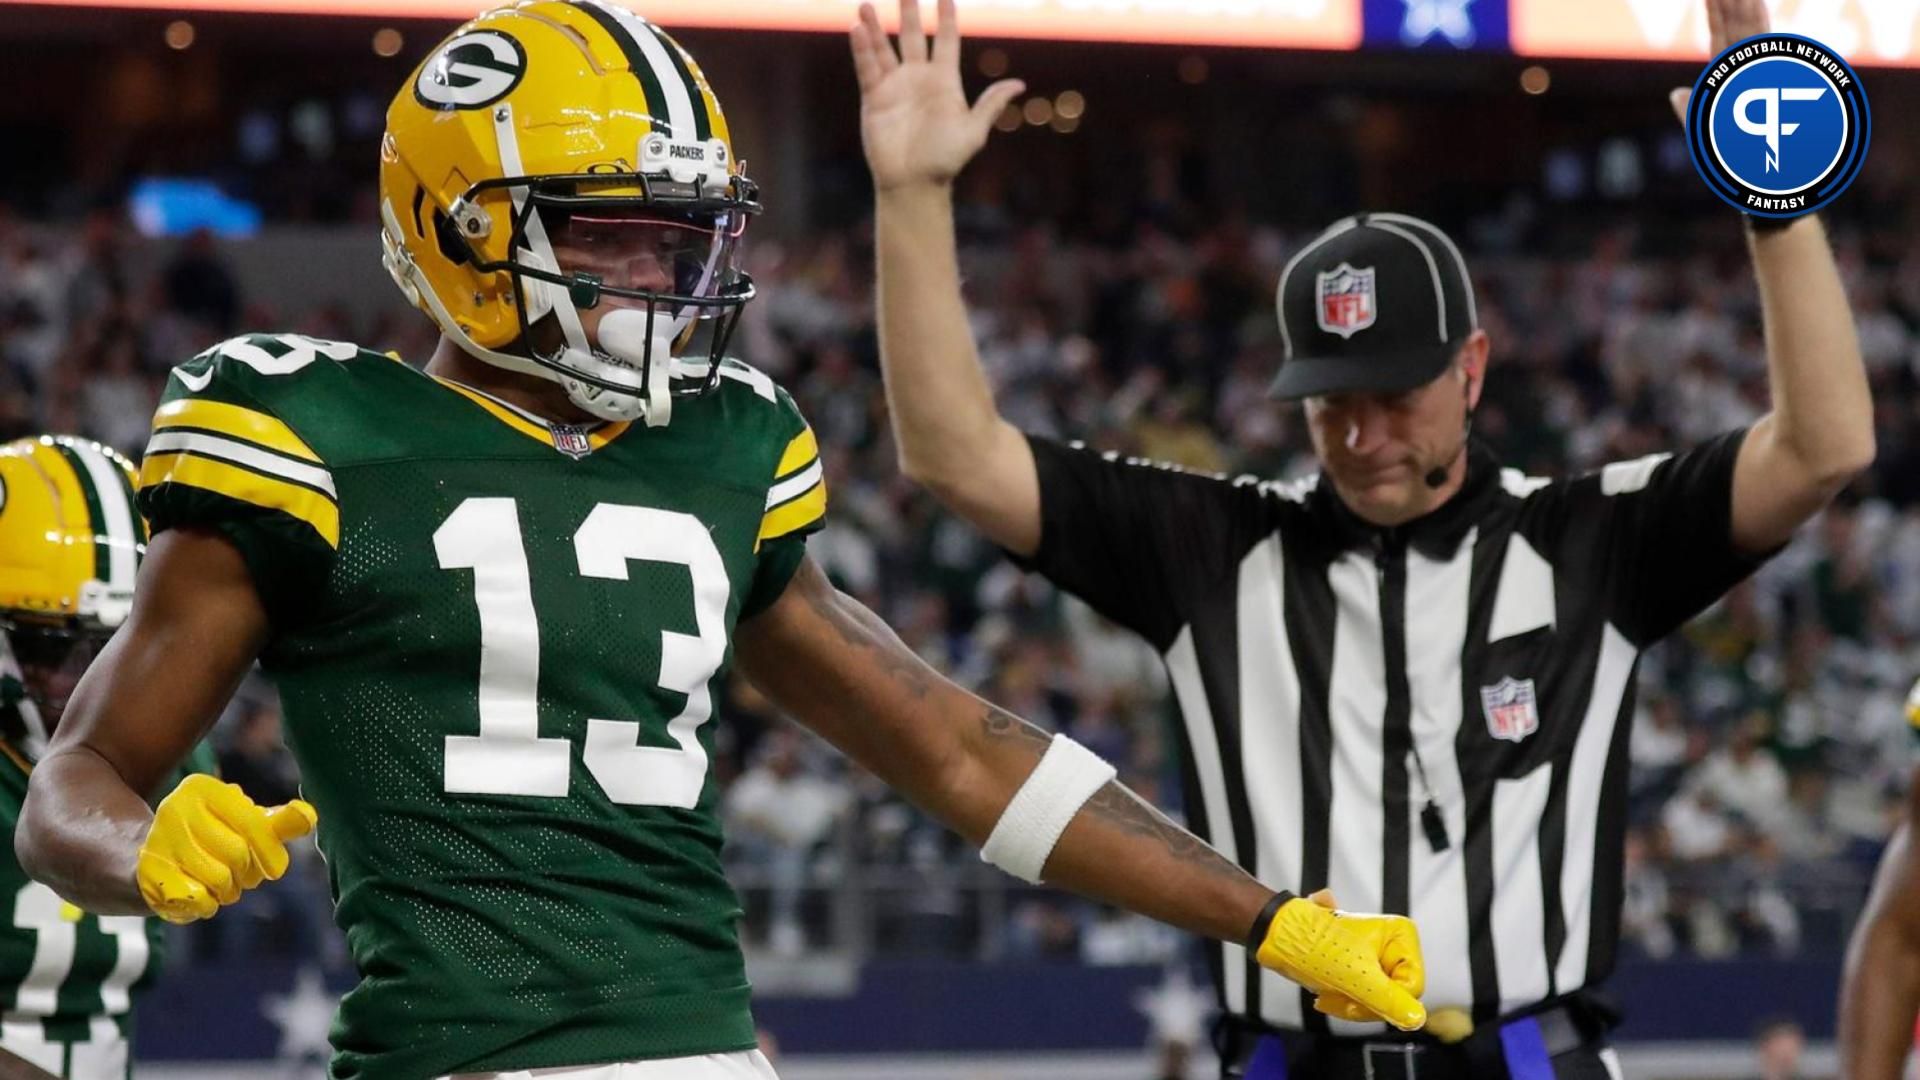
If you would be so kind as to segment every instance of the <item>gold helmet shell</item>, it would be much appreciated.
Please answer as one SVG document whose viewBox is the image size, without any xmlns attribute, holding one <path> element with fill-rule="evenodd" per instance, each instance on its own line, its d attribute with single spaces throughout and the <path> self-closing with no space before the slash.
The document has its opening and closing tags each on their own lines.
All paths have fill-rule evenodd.
<svg viewBox="0 0 1920 1080">
<path fill-rule="evenodd" d="M 145 554 L 146 526 L 134 500 L 134 471 L 125 456 L 93 441 L 63 436 L 42 436 L 0 445 L 0 625 L 27 622 L 61 625 L 84 631 L 111 631 L 123 622 L 130 610 L 138 561 Z"/>
</svg>

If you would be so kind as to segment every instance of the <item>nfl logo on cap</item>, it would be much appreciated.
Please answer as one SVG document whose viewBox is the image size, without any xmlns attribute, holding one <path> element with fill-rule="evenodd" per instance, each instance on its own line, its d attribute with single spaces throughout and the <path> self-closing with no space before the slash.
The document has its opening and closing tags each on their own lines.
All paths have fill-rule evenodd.
<svg viewBox="0 0 1920 1080">
<path fill-rule="evenodd" d="M 1480 691 L 1489 734 L 1495 739 L 1519 743 L 1539 729 L 1539 715 L 1537 709 L 1535 684 L 1532 679 L 1517 680 L 1509 677 L 1492 686 L 1483 686 Z"/>
<path fill-rule="evenodd" d="M 1374 324 L 1377 312 L 1376 293 L 1376 276 L 1374 268 L 1357 269 L 1343 262 L 1332 271 L 1318 273 L 1317 278 L 1317 305 L 1318 325 L 1322 330 L 1348 338 Z"/>
<path fill-rule="evenodd" d="M 1446 370 L 1478 327 L 1465 261 L 1446 234 L 1430 223 L 1406 215 L 1370 212 L 1339 220 L 1295 253 L 1282 273 L 1276 304 L 1283 358 L 1271 391 L 1275 398 L 1295 401 L 1340 394 L 1402 394 L 1431 382 Z"/>
</svg>

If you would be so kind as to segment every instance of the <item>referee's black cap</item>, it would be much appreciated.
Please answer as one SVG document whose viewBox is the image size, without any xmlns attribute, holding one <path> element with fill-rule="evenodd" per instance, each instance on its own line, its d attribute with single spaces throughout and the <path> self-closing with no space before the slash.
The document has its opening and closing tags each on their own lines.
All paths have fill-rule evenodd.
<svg viewBox="0 0 1920 1080">
<path fill-rule="evenodd" d="M 1402 393 L 1437 378 L 1478 323 L 1473 291 L 1464 260 L 1453 242 L 1436 225 L 1411 216 L 1392 213 L 1364 213 L 1338 221 L 1294 256 L 1283 273 L 1276 300 L 1285 356 L 1272 388 L 1273 397 L 1289 400 L 1338 393 Z"/>
</svg>

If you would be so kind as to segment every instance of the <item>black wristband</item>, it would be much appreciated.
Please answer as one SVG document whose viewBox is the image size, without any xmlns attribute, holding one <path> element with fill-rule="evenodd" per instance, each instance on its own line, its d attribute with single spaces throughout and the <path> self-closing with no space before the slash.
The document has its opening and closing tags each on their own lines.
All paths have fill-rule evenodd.
<svg viewBox="0 0 1920 1080">
<path fill-rule="evenodd" d="M 1742 211 L 1741 215 L 1748 230 L 1757 235 L 1765 235 L 1783 231 L 1797 221 L 1800 217 L 1785 218 L 1756 216 Z"/>
<path fill-rule="evenodd" d="M 1271 925 L 1281 908 L 1290 901 L 1299 898 L 1294 894 L 1284 890 L 1277 893 L 1264 906 L 1254 921 L 1246 943 L 1250 951 L 1257 952 L 1265 940 Z"/>
</svg>

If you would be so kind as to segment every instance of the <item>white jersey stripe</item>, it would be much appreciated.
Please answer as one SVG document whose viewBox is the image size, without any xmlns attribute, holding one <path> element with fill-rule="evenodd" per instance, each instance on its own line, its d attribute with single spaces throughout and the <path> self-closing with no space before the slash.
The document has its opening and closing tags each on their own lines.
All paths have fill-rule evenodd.
<svg viewBox="0 0 1920 1080">
<path fill-rule="evenodd" d="M 1421 929 L 1428 970 L 1427 1002 L 1431 1006 L 1472 1007 L 1472 980 L 1465 858 L 1466 800 L 1455 746 L 1463 719 L 1458 665 L 1467 634 L 1468 599 L 1477 534 L 1470 534 L 1450 560 L 1441 563 L 1414 551 L 1408 552 L 1406 597 L 1407 677 L 1411 705 L 1410 732 L 1448 834 L 1449 847 L 1434 853 L 1419 819 L 1427 797 L 1415 761 L 1405 763 L 1409 786 L 1409 914 Z"/>
<path fill-rule="evenodd" d="M 148 455 L 175 452 L 189 452 L 241 465 L 317 489 L 337 499 L 337 495 L 331 475 L 326 469 L 290 459 L 242 442 L 202 433 L 181 431 L 161 431 L 149 439 Z"/>
<path fill-rule="evenodd" d="M 1555 973 L 1555 990 L 1563 994 L 1584 985 L 1589 954 L 1593 901 L 1592 893 L 1600 812 L 1600 791 L 1615 727 L 1638 652 L 1611 623 L 1604 625 L 1592 691 L 1574 752 L 1568 777 L 1565 854 L 1561 877 L 1561 901 L 1565 916 L 1566 940 Z"/>
<path fill-rule="evenodd" d="M 1375 563 L 1369 555 L 1350 551 L 1327 570 L 1336 609 L 1328 711 L 1332 740 L 1330 820 L 1331 826 L 1328 885 L 1340 906 L 1354 910 L 1378 910 L 1383 901 L 1384 804 L 1380 796 L 1384 757 L 1381 735 L 1386 705 L 1386 670 L 1381 645 L 1382 628 Z M 1353 1035 L 1379 1031 L 1379 1025 L 1332 1021 L 1334 1034 Z"/>
<path fill-rule="evenodd" d="M 812 463 L 798 473 L 773 485 L 768 492 L 765 509 L 770 510 L 803 494 L 818 484 L 822 477 L 822 464 L 816 457 Z"/>
<path fill-rule="evenodd" d="M 1300 686 L 1294 669 L 1289 636 L 1282 609 L 1284 567 L 1280 536 L 1276 533 L 1250 550 L 1239 567 L 1237 608 L 1239 664 L 1243 786 L 1252 822 L 1297 822 L 1301 819 Z M 1297 892 L 1301 889 L 1301 831 L 1297 828 L 1256 827 L 1253 874 L 1269 886 Z M 1299 986 L 1272 972 L 1261 972 L 1260 1014 L 1267 1022 L 1293 1029 L 1303 1020 Z"/>
<path fill-rule="evenodd" d="M 1544 762 L 1522 779 L 1496 781 L 1492 808 L 1494 897 L 1491 922 L 1503 1013 L 1543 1000 L 1549 988 L 1545 943 L 1543 883 L 1540 861 L 1539 828 L 1552 786 L 1552 767 Z"/>
<path fill-rule="evenodd" d="M 1230 861 L 1240 861 L 1232 830 L 1223 768 L 1211 709 L 1206 696 L 1191 628 L 1183 628 L 1164 658 L 1187 732 L 1212 846 Z M 1224 996 L 1227 1009 L 1241 1012 L 1246 1008 L 1245 949 L 1240 945 L 1224 944 L 1220 946 L 1223 958 Z"/>
</svg>

